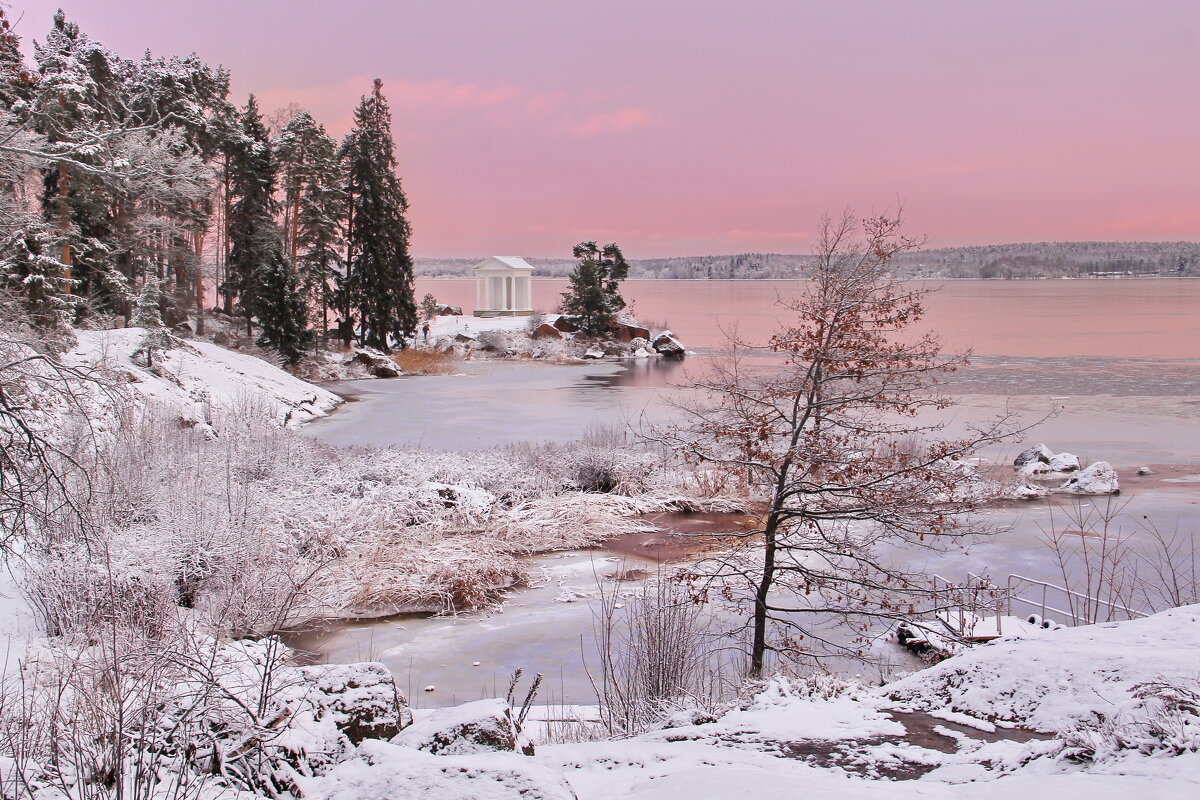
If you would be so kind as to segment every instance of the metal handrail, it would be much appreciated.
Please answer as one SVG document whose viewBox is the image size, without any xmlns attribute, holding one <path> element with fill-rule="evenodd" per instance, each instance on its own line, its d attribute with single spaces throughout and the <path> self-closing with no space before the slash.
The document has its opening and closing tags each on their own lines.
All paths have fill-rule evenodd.
<svg viewBox="0 0 1200 800">
<path fill-rule="evenodd" d="M 1047 604 L 1047 590 L 1053 589 L 1066 595 L 1068 599 L 1076 598 L 1087 603 L 1090 608 L 1093 604 L 1107 606 L 1110 618 L 1113 611 L 1118 610 L 1130 617 L 1145 617 L 1150 615 L 1111 600 L 1106 600 L 1044 581 L 1016 574 L 1010 574 L 1007 579 L 1006 587 L 1009 600 L 1009 611 L 1011 615 L 1011 604 L 1013 600 L 1038 608 L 1038 603 L 1016 595 L 1013 587 L 1015 581 L 1042 587 L 1041 616 L 1045 616 L 1046 611 L 1069 616 L 1075 623 L 1078 619 L 1078 612 L 1053 608 Z"/>
<path fill-rule="evenodd" d="M 961 636 L 967 634 L 965 612 L 970 611 L 974 619 L 982 619 L 976 612 L 980 609 L 979 592 L 1003 593 L 988 610 L 995 617 L 996 633 L 1002 635 L 1003 615 L 1012 616 L 1012 606 L 1015 601 L 1040 610 L 1040 616 L 1044 619 L 1047 612 L 1060 616 L 1072 625 L 1081 624 L 1081 616 L 1076 610 L 1059 608 L 1049 605 L 1048 592 L 1053 589 L 1068 597 L 1068 606 L 1074 606 L 1074 598 L 1087 603 L 1087 608 L 1105 606 L 1111 618 L 1114 611 L 1121 611 L 1130 618 L 1150 616 L 1146 613 L 1113 601 L 1092 596 L 1051 583 L 1013 573 L 1008 575 L 1003 589 L 988 578 L 968 572 L 965 585 L 952 582 L 937 574 L 932 575 L 934 592 L 945 592 L 948 598 L 957 592 L 959 596 L 955 608 L 947 608 L 937 612 L 944 623 Z M 1042 590 L 1040 601 L 1020 596 L 1017 591 L 1021 585 L 1041 586 Z M 955 609 L 959 614 L 956 626 L 952 613 Z M 1088 615 L 1084 613 L 1082 624 L 1086 624 Z"/>
</svg>

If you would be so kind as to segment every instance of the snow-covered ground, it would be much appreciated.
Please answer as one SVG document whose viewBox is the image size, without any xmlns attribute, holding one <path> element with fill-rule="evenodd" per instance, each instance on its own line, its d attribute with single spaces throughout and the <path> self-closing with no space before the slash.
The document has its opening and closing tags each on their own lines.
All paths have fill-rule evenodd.
<svg viewBox="0 0 1200 800">
<path fill-rule="evenodd" d="M 1123 713 L 1148 725 L 1155 712 L 1155 698 L 1138 699 L 1138 686 L 1157 680 L 1187 684 L 1200 671 L 1200 606 L 1190 606 L 1140 620 L 1049 632 L 1031 639 L 1000 639 L 882 688 L 862 688 L 825 681 L 772 680 L 754 698 L 711 723 L 664 729 L 632 739 L 543 746 L 533 758 L 512 753 L 434 755 L 387 742 L 364 742 L 356 757 L 303 784 L 308 798 L 376 798 L 419 795 L 434 798 L 675 798 L 723 800 L 737 798 L 1055 798 L 1059 800 L 1103 800 L 1133 797 L 1162 800 L 1200 797 L 1200 720 L 1195 709 L 1174 717 L 1174 742 L 1185 747 L 1119 751 L 1082 759 L 1071 747 L 1080 735 Z M 1034 735 L 1029 727 L 1060 734 L 1060 738 Z"/>
<path fill-rule="evenodd" d="M 118 380 L 131 388 L 134 398 L 141 402 L 156 401 L 159 405 L 177 409 L 182 421 L 199 426 L 211 426 L 215 416 L 248 412 L 282 425 L 295 425 L 327 414 L 341 402 L 340 398 L 328 391 L 296 378 L 284 370 L 257 357 L 234 352 L 205 341 L 188 341 L 158 355 L 152 368 L 144 367 L 132 359 L 145 333 L 139 327 L 110 330 L 77 332 L 78 343 L 63 359 L 68 364 L 116 373 Z"/>
</svg>

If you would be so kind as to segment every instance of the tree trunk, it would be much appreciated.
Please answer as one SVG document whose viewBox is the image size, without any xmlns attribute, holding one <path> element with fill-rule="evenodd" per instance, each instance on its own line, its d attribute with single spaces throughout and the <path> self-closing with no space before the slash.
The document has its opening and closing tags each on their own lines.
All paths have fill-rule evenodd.
<svg viewBox="0 0 1200 800">
<path fill-rule="evenodd" d="M 762 576 L 756 588 L 755 604 L 753 615 L 753 634 L 750 669 L 750 678 L 757 679 L 762 677 L 766 650 L 766 631 L 768 619 L 768 597 L 774 576 L 774 568 L 776 553 L 776 539 L 778 528 L 778 518 L 775 512 L 771 512 L 764 530 L 764 560 Z"/>
</svg>

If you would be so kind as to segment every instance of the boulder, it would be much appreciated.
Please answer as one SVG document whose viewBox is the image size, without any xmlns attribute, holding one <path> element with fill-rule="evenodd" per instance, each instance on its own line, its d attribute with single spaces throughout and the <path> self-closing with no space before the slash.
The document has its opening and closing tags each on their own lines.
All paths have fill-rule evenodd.
<svg viewBox="0 0 1200 800">
<path fill-rule="evenodd" d="M 379 363 L 372 365 L 370 369 L 373 376 L 379 378 L 392 378 L 400 376 L 400 372 L 396 364 L 389 359 L 388 361 Z"/>
<path fill-rule="evenodd" d="M 1049 465 L 1051 471 L 1057 473 L 1069 473 L 1078 471 L 1080 467 L 1079 459 L 1076 455 L 1064 452 L 1053 455 L 1050 460 Z"/>
<path fill-rule="evenodd" d="M 496 698 L 477 701 L 454 707 L 435 710 L 392 738 L 392 743 L 440 755 L 459 755 L 492 751 L 514 751 L 517 747 L 519 735 L 509 704 L 505 700 Z"/>
<path fill-rule="evenodd" d="M 562 339 L 562 332 L 552 324 L 544 323 L 537 326 L 531 335 L 533 339 L 549 338 Z"/>
<path fill-rule="evenodd" d="M 661 333 L 653 339 L 652 344 L 653 349 L 660 354 L 666 356 L 680 357 L 684 355 L 686 351 L 682 344 L 673 336 L 672 332 L 668 330 Z"/>
<path fill-rule="evenodd" d="M 400 374 L 397 365 L 388 355 L 377 349 L 368 347 L 355 347 L 347 358 L 346 363 L 358 363 L 364 365 L 373 376 L 383 378 L 391 378 L 396 377 Z"/>
<path fill-rule="evenodd" d="M 236 346 L 236 338 L 224 331 L 217 331 L 213 336 L 212 340 L 215 345 L 226 348 L 230 348 Z"/>
<path fill-rule="evenodd" d="M 180 336 L 189 336 L 195 331 L 192 325 L 189 321 L 185 320 L 180 322 L 172 327 L 172 332 Z"/>
<path fill-rule="evenodd" d="M 640 348 L 643 348 L 649 350 L 651 346 L 649 339 L 645 337 L 639 337 L 629 341 L 629 347 L 631 351 L 635 351 Z"/>
<path fill-rule="evenodd" d="M 560 316 L 551 324 L 560 331 L 563 332 L 573 333 L 579 331 L 579 326 L 574 323 L 568 318 L 565 316 Z"/>
<path fill-rule="evenodd" d="M 1154 474 L 1152 469 L 1148 466 L 1142 466 L 1137 469 L 1136 474 L 1139 476 L 1146 476 Z"/>
<path fill-rule="evenodd" d="M 1092 495 L 1114 495 L 1119 494 L 1118 475 L 1109 463 L 1102 461 L 1093 463 L 1070 478 L 1060 487 L 1060 491 L 1073 494 Z"/>
<path fill-rule="evenodd" d="M 605 355 L 604 350 L 598 346 L 592 346 L 584 353 L 582 357 L 589 360 L 602 359 Z"/>
<path fill-rule="evenodd" d="M 391 739 L 412 724 L 412 714 L 405 697 L 399 690 L 390 671 L 381 662 L 330 664 L 299 667 L 298 671 L 309 686 L 309 697 L 331 715 L 337 727 L 355 746 L 367 739 Z"/>
<path fill-rule="evenodd" d="M 437 304 L 436 311 L 437 315 L 444 316 L 461 316 L 463 312 L 461 307 L 447 304 Z"/>
<path fill-rule="evenodd" d="M 468 343 L 476 341 L 476 337 L 472 334 L 467 332 L 459 332 L 454 337 L 454 341 L 462 343 Z"/>
<path fill-rule="evenodd" d="M 651 357 L 655 354 L 644 347 L 640 347 L 634 350 L 632 355 L 636 358 L 647 358 Z"/>
<path fill-rule="evenodd" d="M 647 329 L 640 326 L 617 324 L 613 332 L 617 341 L 624 343 L 631 343 L 636 339 L 649 339 L 651 332 Z"/>
<path fill-rule="evenodd" d="M 1027 465 L 1038 463 L 1049 465 L 1054 454 L 1044 444 L 1039 443 L 1023 451 L 1015 458 L 1013 463 L 1015 471 L 1022 472 Z"/>
<path fill-rule="evenodd" d="M 1036 500 L 1046 496 L 1050 492 L 1045 487 L 1026 483 L 1015 487 L 1009 495 L 1012 500 Z"/>
</svg>

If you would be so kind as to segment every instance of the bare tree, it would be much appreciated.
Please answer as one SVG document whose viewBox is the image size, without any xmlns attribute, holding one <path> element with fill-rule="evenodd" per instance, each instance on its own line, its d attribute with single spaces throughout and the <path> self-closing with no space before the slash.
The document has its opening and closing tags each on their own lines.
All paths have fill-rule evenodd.
<svg viewBox="0 0 1200 800">
<path fill-rule="evenodd" d="M 795 321 L 780 329 L 766 345 L 755 347 L 734 341 L 733 355 L 697 384 L 703 399 L 683 409 L 689 420 L 656 436 L 695 463 L 728 471 L 763 499 L 762 527 L 741 536 L 739 546 L 702 564 L 689 575 L 701 597 L 715 592 L 732 602 L 750 606 L 750 675 L 761 676 L 767 653 L 864 655 L 860 646 L 874 619 L 901 617 L 934 599 L 928 579 L 909 564 L 912 550 L 936 551 L 976 531 L 963 516 L 987 499 L 965 459 L 979 447 L 1010 433 L 1008 419 L 998 419 L 957 441 L 943 440 L 936 412 L 953 404 L 938 388 L 938 379 L 966 363 L 965 355 L 942 356 L 939 340 L 933 334 L 913 335 L 928 289 L 903 285 L 890 275 L 891 258 L 920 244 L 902 233 L 900 213 L 859 220 L 847 212 L 822 221 L 813 266 L 797 298 L 780 302 L 795 314 Z M 857 632 L 847 641 L 822 632 L 815 620 L 832 616 Z"/>
</svg>

